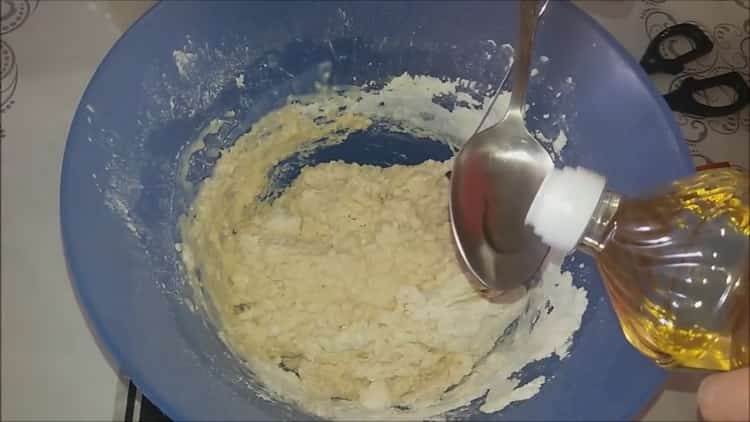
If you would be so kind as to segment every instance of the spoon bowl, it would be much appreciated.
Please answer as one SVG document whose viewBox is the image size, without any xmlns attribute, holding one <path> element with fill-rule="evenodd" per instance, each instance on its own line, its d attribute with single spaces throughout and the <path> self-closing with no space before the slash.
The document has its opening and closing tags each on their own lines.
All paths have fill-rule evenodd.
<svg viewBox="0 0 750 422">
<path fill-rule="evenodd" d="M 499 123 L 474 135 L 467 141 L 454 159 L 451 181 L 450 208 L 452 229 L 460 254 L 468 268 L 483 288 L 495 291 L 497 296 L 515 300 L 535 281 L 549 250 L 524 222 L 525 215 L 544 177 L 554 167 L 550 155 L 525 127 L 524 111 L 529 74 L 529 64 L 538 15 L 536 1 L 520 1 L 520 32 L 518 45 L 514 51 L 513 83 L 510 103 L 506 114 Z"/>
</svg>

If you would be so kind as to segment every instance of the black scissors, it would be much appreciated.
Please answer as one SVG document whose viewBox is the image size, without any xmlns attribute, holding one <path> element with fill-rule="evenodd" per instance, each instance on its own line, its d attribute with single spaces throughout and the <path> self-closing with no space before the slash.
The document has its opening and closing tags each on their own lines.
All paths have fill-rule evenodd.
<svg viewBox="0 0 750 422">
<path fill-rule="evenodd" d="M 733 71 L 701 79 L 686 77 L 678 88 L 663 96 L 672 110 L 702 117 L 717 117 L 731 115 L 750 103 L 750 88 L 739 73 Z M 683 71 L 684 65 L 711 52 L 715 45 L 702 30 L 695 25 L 688 23 L 681 23 L 667 28 L 661 32 L 652 40 L 642 58 L 640 63 L 647 74 L 664 73 L 675 75 Z M 731 104 L 720 106 L 710 106 L 699 102 L 695 99 L 694 94 L 712 88 L 722 86 L 730 88 L 736 92 L 734 100 Z M 692 41 L 692 50 L 673 58 L 665 58 L 661 53 L 661 46 L 668 38 L 684 37 Z"/>
</svg>

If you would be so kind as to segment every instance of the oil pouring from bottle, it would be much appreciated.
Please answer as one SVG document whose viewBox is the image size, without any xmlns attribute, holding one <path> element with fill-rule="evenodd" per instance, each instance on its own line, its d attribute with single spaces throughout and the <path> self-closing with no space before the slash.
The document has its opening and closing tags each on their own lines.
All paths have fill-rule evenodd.
<svg viewBox="0 0 750 422">
<path fill-rule="evenodd" d="M 526 221 L 547 245 L 564 252 L 576 249 L 594 257 L 625 336 L 634 347 L 660 365 L 718 370 L 727 370 L 748 365 L 750 358 L 748 314 L 750 310 L 748 292 L 750 223 L 748 174 L 734 169 L 707 170 L 673 183 L 648 196 L 629 198 L 608 189 L 605 178 L 584 168 L 554 169 L 543 182 L 526 216 Z"/>
</svg>

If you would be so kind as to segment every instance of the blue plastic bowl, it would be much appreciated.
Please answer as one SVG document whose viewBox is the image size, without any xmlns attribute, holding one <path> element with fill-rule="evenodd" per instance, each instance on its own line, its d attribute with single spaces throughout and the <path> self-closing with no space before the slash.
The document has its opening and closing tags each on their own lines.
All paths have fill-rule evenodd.
<svg viewBox="0 0 750 422">
<path fill-rule="evenodd" d="M 121 38 L 101 64 L 83 96 L 69 134 L 62 173 L 61 212 L 64 245 L 75 289 L 96 334 L 115 362 L 167 415 L 179 420 L 296 419 L 307 417 L 290 406 L 257 399 L 242 380 L 247 379 L 241 364 L 232 358 L 202 314 L 189 311 L 189 290 L 184 283 L 174 248 L 176 219 L 188 199 L 176 193 L 174 176 L 179 152 L 213 118 L 235 109 L 234 126 L 222 129 L 223 141 L 230 142 L 263 114 L 283 103 L 287 94 L 309 88 L 303 72 L 321 62 L 332 61 L 332 82 L 384 81 L 403 72 L 498 83 L 508 55 L 483 53 L 515 38 L 517 12 L 515 2 L 391 2 L 318 3 L 202 2 L 163 2 L 152 9 Z M 629 195 L 692 172 L 691 163 L 669 109 L 636 63 L 603 29 L 572 5 L 555 0 L 549 8 L 538 33 L 535 57 L 549 56 L 548 63 L 537 62 L 543 77 L 531 80 L 529 122 L 532 128 L 552 135 L 560 127 L 545 123 L 542 114 L 564 115 L 569 144 L 562 157 L 566 163 L 586 166 L 604 173 L 615 188 Z M 634 418 L 661 386 L 665 374 L 625 342 L 594 267 L 586 257 L 578 257 L 589 265 L 575 274 L 575 283 L 588 289 L 589 304 L 567 360 L 546 359 L 529 365 L 518 374 L 524 381 L 546 373 L 548 381 L 534 398 L 514 404 L 495 415 L 476 415 L 480 419 L 521 420 L 605 420 Z M 576 87 L 558 98 L 546 86 L 560 87 L 569 75 Z M 213 58 L 196 65 L 184 60 L 194 50 Z M 368 162 L 361 152 L 346 150 L 340 158 Z M 181 77 L 176 62 L 189 77 Z M 197 165 L 210 167 L 210 159 Z"/>
</svg>

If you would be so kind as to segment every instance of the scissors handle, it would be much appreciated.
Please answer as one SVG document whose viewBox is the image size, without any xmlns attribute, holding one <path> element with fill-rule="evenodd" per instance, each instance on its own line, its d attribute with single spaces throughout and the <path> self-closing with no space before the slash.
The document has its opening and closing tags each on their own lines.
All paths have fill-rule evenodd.
<svg viewBox="0 0 750 422">
<path fill-rule="evenodd" d="M 685 78 L 679 87 L 668 94 L 663 96 L 672 110 L 702 117 L 717 117 L 729 115 L 734 113 L 750 103 L 750 89 L 740 74 L 736 72 L 730 72 L 719 75 L 701 79 L 697 79 L 690 77 Z M 698 102 L 695 98 L 694 94 L 712 88 L 721 86 L 731 88 L 736 94 L 733 102 L 727 105 L 719 106 L 711 106 Z"/>
<path fill-rule="evenodd" d="M 659 73 L 665 73 L 674 75 L 683 71 L 685 64 L 709 53 L 713 48 L 713 43 L 708 37 L 700 28 L 693 24 L 687 23 L 681 23 L 669 27 L 660 32 L 649 44 L 646 51 L 643 56 L 640 63 L 643 68 L 648 74 Z M 692 49 L 685 53 L 673 58 L 665 58 L 661 52 L 661 46 L 664 41 L 674 37 L 684 37 L 692 41 Z"/>
</svg>

